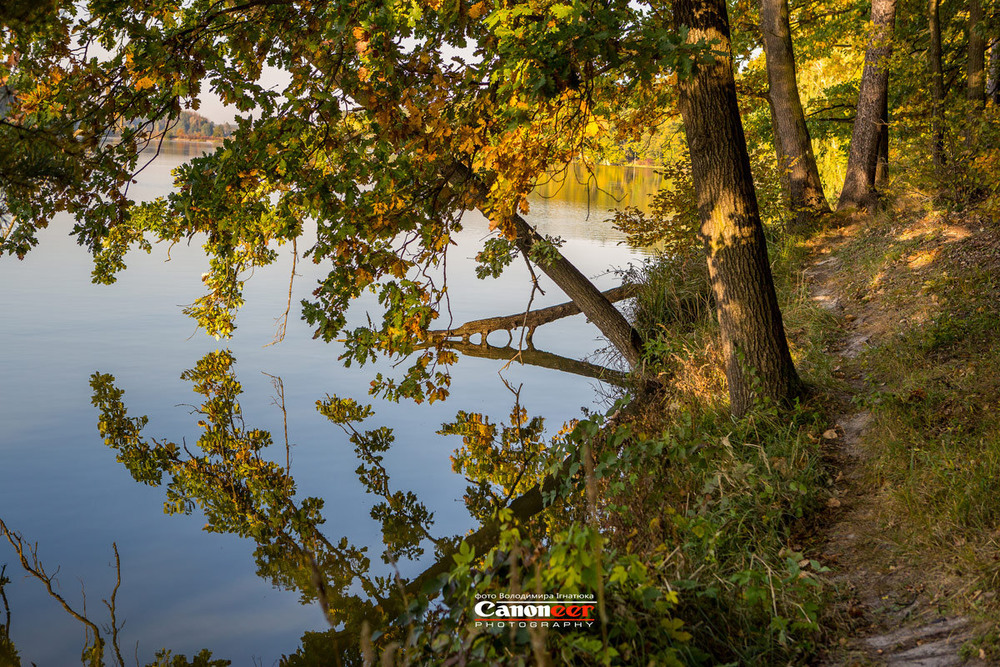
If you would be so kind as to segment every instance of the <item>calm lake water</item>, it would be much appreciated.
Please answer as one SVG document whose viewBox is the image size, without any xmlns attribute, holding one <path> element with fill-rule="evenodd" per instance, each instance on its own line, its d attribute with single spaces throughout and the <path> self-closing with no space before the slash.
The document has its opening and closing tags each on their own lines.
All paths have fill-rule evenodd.
<svg viewBox="0 0 1000 667">
<path fill-rule="evenodd" d="M 461 500 L 466 482 L 451 470 L 449 456 L 462 441 L 434 433 L 459 410 L 483 412 L 499 422 L 510 412 L 514 399 L 499 376 L 503 362 L 463 357 L 453 370 L 452 397 L 432 405 L 372 401 L 366 390 L 376 370 L 392 370 L 388 364 L 346 369 L 337 361 L 339 346 L 311 340 L 311 331 L 293 313 L 284 342 L 268 347 L 287 297 L 291 250 L 284 248 L 281 262 L 252 276 L 234 340 L 218 342 L 198 331 L 180 309 L 202 294 L 201 275 L 208 265 L 198 246 L 154 247 L 153 254 L 133 253 L 116 286 L 90 284 L 90 259 L 67 234 L 71 222 L 64 218 L 41 234 L 41 245 L 22 262 L 5 256 L 0 263 L 0 360 L 0 517 L 38 547 L 38 556 L 50 573 L 58 569 L 59 590 L 73 606 L 86 609 L 95 620 L 107 622 L 103 603 L 114 587 L 112 542 L 119 545 L 122 581 L 117 600 L 118 619 L 126 619 L 120 642 L 128 662 L 136 652 L 143 665 L 162 647 L 190 656 L 205 647 L 236 665 L 271 664 L 297 648 L 303 631 L 327 629 L 319 607 L 299 604 L 297 592 L 278 590 L 254 574 L 253 544 L 233 536 L 203 532 L 204 518 L 163 514 L 164 489 L 136 484 L 99 436 L 88 378 L 95 372 L 114 374 L 132 416 L 149 415 L 145 435 L 192 443 L 201 435 L 190 407 L 199 398 L 179 375 L 209 351 L 226 347 L 236 355 L 246 424 L 281 433 L 282 420 L 269 374 L 283 378 L 297 495 L 325 498 L 325 534 L 372 547 L 372 563 L 378 564 L 379 527 L 368 515 L 373 502 L 355 477 L 356 457 L 344 434 L 315 411 L 315 402 L 329 393 L 373 403 L 377 413 L 370 423 L 394 427 L 398 440 L 386 460 L 394 488 L 415 491 L 434 513 L 436 534 L 456 534 L 474 526 Z M 642 203 L 659 187 L 659 177 L 649 169 L 599 168 L 596 173 L 601 190 L 585 187 L 573 173 L 561 189 L 550 185 L 533 198 L 530 217 L 543 232 L 566 238 L 564 253 L 604 290 L 618 283 L 609 270 L 642 260 L 605 220 L 609 208 Z M 0 565 L 7 563 L 12 638 L 25 665 L 76 665 L 84 640 L 84 627 L 67 615 L 36 580 L 23 577 L 12 548 L 0 543 Z M 449 288 L 455 322 L 524 310 L 530 288 L 523 264 L 517 263 L 499 281 L 476 281 L 472 259 L 487 232 L 485 222 L 469 215 L 458 246 L 449 255 Z M 602 401 L 596 381 L 541 368 L 512 366 L 502 374 L 515 387 L 522 383 L 521 401 L 530 414 L 544 415 L 551 431 Z M 546 326 L 535 333 L 536 348 L 581 360 L 603 345 L 595 328 L 578 315 Z M 172 168 L 202 151 L 202 145 L 170 144 L 131 190 L 136 198 L 153 198 L 170 190 Z M 293 304 L 310 294 L 323 268 L 300 261 Z M 567 299 L 550 284 L 532 307 L 561 303 Z M 350 316 L 361 322 L 372 300 L 354 306 Z"/>
</svg>

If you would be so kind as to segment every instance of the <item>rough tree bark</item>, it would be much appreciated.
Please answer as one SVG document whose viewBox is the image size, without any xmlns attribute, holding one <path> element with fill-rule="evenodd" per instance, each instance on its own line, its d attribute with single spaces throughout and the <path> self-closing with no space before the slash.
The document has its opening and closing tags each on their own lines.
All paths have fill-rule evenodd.
<svg viewBox="0 0 1000 667">
<path fill-rule="evenodd" d="M 872 15 L 873 29 L 867 48 L 850 148 L 845 180 L 837 209 L 854 208 L 870 208 L 876 203 L 875 183 L 882 112 L 887 100 L 889 70 L 888 63 L 892 49 L 891 40 L 895 22 L 896 0 L 872 0 Z"/>
<path fill-rule="evenodd" d="M 944 151 L 944 121 L 943 117 L 944 89 L 940 16 L 940 0 L 928 0 L 928 20 L 930 36 L 930 44 L 929 55 L 931 72 L 932 112 L 932 160 L 936 168 L 940 169 L 945 164 Z"/>
<path fill-rule="evenodd" d="M 1000 42 L 995 41 L 989 51 L 989 61 L 986 94 L 987 101 L 995 105 L 1000 104 Z"/>
<path fill-rule="evenodd" d="M 807 225 L 814 217 L 830 212 L 822 187 L 797 85 L 794 54 L 789 21 L 788 0 L 761 0 L 761 21 L 769 86 L 769 99 L 780 159 L 779 168 L 786 172 L 790 208 L 796 215 L 796 224 Z"/>
<path fill-rule="evenodd" d="M 981 0 L 970 0 L 969 5 L 968 36 L 967 83 L 967 99 L 980 107 L 985 103 L 985 39 L 982 31 L 983 11 Z"/>
<path fill-rule="evenodd" d="M 713 291 L 719 319 L 732 412 L 739 416 L 752 406 L 755 396 L 763 396 L 787 403 L 802 393 L 802 385 L 791 359 L 776 298 L 735 89 L 728 17 L 725 0 L 674 0 L 674 27 L 689 27 L 688 43 L 709 42 L 717 54 L 712 64 L 696 66 L 692 75 L 679 80 L 679 103 L 692 162 L 692 170 Z"/>
<path fill-rule="evenodd" d="M 888 100 L 887 95 L 883 99 L 883 104 L 880 116 L 880 122 L 878 140 L 878 146 L 874 184 L 876 189 L 880 189 L 888 182 L 889 172 L 889 133 L 888 110 Z"/>
<path fill-rule="evenodd" d="M 623 355 L 631 368 L 639 363 L 642 352 L 642 342 L 640 336 L 608 298 L 570 262 L 558 250 L 552 249 L 550 261 L 538 264 L 540 270 L 556 284 L 600 330 Z M 491 211 L 487 206 L 489 186 L 464 164 L 454 162 L 451 169 L 453 181 L 474 188 L 481 203 L 478 208 L 486 217 L 490 217 Z M 533 227 L 519 215 L 515 214 L 512 220 L 516 237 L 514 241 L 520 252 L 528 257 L 535 244 L 544 240 Z"/>
</svg>

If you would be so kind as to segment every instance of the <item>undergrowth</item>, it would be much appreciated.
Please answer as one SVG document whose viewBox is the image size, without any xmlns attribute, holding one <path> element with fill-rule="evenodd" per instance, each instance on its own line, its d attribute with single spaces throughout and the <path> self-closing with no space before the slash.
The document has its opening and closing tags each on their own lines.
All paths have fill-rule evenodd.
<svg viewBox="0 0 1000 667">
<path fill-rule="evenodd" d="M 823 638 L 818 624 L 827 590 L 825 570 L 809 553 L 809 530 L 830 493 L 820 445 L 830 420 L 820 405 L 847 386 L 834 373 L 844 361 L 829 352 L 844 323 L 808 298 L 802 272 L 812 241 L 770 229 L 769 238 L 775 281 L 796 365 L 819 398 L 786 412 L 763 403 L 740 421 L 728 415 L 708 278 L 695 253 L 677 251 L 633 276 L 640 288 L 632 318 L 646 341 L 647 356 L 633 390 L 643 396 L 608 420 L 584 420 L 565 441 L 565 456 L 579 455 L 574 482 L 564 486 L 556 504 L 563 519 L 506 524 L 499 547 L 484 555 L 464 552 L 450 576 L 451 615 L 426 613 L 411 656 L 418 662 L 449 655 L 481 664 L 802 664 L 810 661 Z M 874 217 L 838 251 L 840 295 L 848 304 L 847 321 L 863 317 L 871 346 L 857 361 L 868 385 L 853 400 L 873 415 L 864 439 L 863 483 L 872 488 L 879 536 L 897 545 L 885 558 L 903 557 L 940 591 L 936 601 L 995 620 L 998 610 L 994 594 L 1000 577 L 1000 416 L 993 408 L 1000 391 L 1000 350 L 996 317 L 1000 289 L 1000 230 L 970 206 L 960 213 L 910 201 Z M 599 605 L 599 630 L 583 633 L 514 629 L 473 630 L 465 613 L 476 596 L 512 589 L 592 591 Z M 995 632 L 968 643 L 967 654 L 996 660 Z"/>
<path fill-rule="evenodd" d="M 704 258 L 689 249 L 648 265 L 632 280 L 641 286 L 632 317 L 646 341 L 646 359 L 636 383 L 637 400 L 581 422 L 565 438 L 557 438 L 547 456 L 556 462 L 549 471 L 574 473 L 546 497 L 551 509 L 527 521 L 506 509 L 495 515 L 501 526 L 497 546 L 483 554 L 463 545 L 449 574 L 437 583 L 445 605 L 413 601 L 397 633 L 362 644 L 369 660 L 414 664 L 609 664 L 632 665 L 803 664 L 812 656 L 819 638 L 818 620 L 825 593 L 825 568 L 803 551 L 801 535 L 830 494 L 819 448 L 827 417 L 808 403 L 790 411 L 762 401 L 741 420 L 730 417 Z M 800 238 L 774 232 L 771 239 L 777 287 L 793 342 L 793 355 L 811 384 L 829 382 L 824 342 L 830 337 L 830 318 L 807 299 L 801 271 L 806 250 Z M 582 632 L 533 626 L 477 627 L 472 614 L 476 601 L 518 591 L 594 595 L 597 623 Z M 465 437 L 464 452 L 489 451 L 475 440 L 483 437 L 483 429 L 451 430 Z M 466 455 L 466 471 L 482 468 Z M 531 481 L 544 483 L 541 472 Z"/>
</svg>

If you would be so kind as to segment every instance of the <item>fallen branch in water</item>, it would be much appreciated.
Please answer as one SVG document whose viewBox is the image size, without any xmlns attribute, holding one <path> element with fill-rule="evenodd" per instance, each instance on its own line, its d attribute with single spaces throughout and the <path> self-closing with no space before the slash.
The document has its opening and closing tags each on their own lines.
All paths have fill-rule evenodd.
<svg viewBox="0 0 1000 667">
<path fill-rule="evenodd" d="M 579 360 L 536 349 L 529 341 L 525 348 L 520 349 L 510 346 L 499 347 L 462 341 L 445 341 L 442 346 L 466 356 L 521 363 L 570 373 L 599 380 L 620 386 L 626 386 L 628 373 Z"/>
<path fill-rule="evenodd" d="M 463 342 L 469 342 L 470 336 L 481 334 L 481 344 L 485 344 L 486 338 L 491 332 L 501 330 L 507 331 L 509 335 L 512 330 L 518 328 L 527 328 L 526 340 L 530 342 L 535 329 L 543 324 L 581 313 L 581 308 L 572 301 L 553 306 L 510 315 L 474 320 L 455 328 L 429 331 L 428 334 L 434 339 L 461 338 Z M 635 295 L 638 289 L 633 285 L 625 285 L 602 292 L 608 301 L 613 303 Z"/>
</svg>

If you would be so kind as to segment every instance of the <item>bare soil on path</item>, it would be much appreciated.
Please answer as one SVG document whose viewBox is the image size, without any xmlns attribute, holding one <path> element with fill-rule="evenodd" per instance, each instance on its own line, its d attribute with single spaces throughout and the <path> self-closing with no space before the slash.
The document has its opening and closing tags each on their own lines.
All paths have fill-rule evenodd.
<svg viewBox="0 0 1000 667">
<path fill-rule="evenodd" d="M 838 359 L 833 373 L 843 388 L 834 394 L 836 427 L 825 434 L 828 456 L 836 478 L 832 498 L 828 501 L 827 522 L 817 545 L 823 563 L 829 568 L 836 591 L 826 623 L 839 629 L 817 663 L 823 667 L 837 667 L 879 665 L 923 667 L 941 667 L 989 665 L 975 654 L 965 659 L 959 653 L 966 642 L 976 636 L 976 625 L 967 617 L 948 613 L 938 586 L 926 580 L 927 575 L 906 560 L 898 546 L 887 537 L 877 512 L 878 499 L 865 470 L 869 457 L 864 438 L 872 415 L 852 399 L 867 392 L 864 370 L 858 358 L 866 348 L 882 340 L 893 330 L 896 314 L 880 310 L 878 300 L 851 299 L 838 253 L 862 228 L 863 222 L 854 221 L 819 236 L 813 260 L 805 275 L 812 299 L 839 319 L 841 334 L 832 352 Z"/>
</svg>

